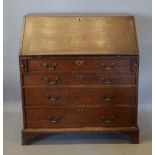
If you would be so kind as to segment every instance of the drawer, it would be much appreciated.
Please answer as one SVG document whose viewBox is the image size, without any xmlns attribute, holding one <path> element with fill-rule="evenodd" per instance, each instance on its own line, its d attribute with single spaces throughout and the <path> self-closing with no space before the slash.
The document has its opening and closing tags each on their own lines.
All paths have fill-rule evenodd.
<svg viewBox="0 0 155 155">
<path fill-rule="evenodd" d="M 110 108 L 106 107 L 94 107 L 96 108 L 88 107 L 80 107 L 76 108 L 41 108 L 43 109 L 35 108 L 30 108 L 26 109 L 25 113 L 26 117 L 26 128 L 61 128 L 80 127 L 126 127 L 133 126 L 135 123 L 135 110 L 131 107 L 114 107 Z"/>
<path fill-rule="evenodd" d="M 94 87 L 89 88 L 83 87 L 58 87 L 60 88 L 55 87 L 51 88 L 45 87 L 28 87 L 24 89 L 25 106 L 30 106 L 38 105 L 47 106 L 55 106 L 60 105 L 64 106 L 65 105 L 69 106 L 82 105 L 110 105 L 108 106 L 115 105 L 135 105 L 136 101 L 136 91 L 135 87 L 108 87 L 102 88 L 98 87 L 94 88 Z"/>
<path fill-rule="evenodd" d="M 102 57 L 102 56 L 100 57 L 69 57 L 71 58 L 65 57 L 53 57 L 45 59 L 45 58 L 32 59 L 28 59 L 27 64 L 28 62 L 28 64 L 27 68 L 29 72 L 34 72 L 32 71 L 39 72 L 47 72 L 64 71 L 130 71 L 131 67 L 131 57 L 125 56 L 120 57 L 114 56 L 106 56 Z"/>
<path fill-rule="evenodd" d="M 51 73 L 51 75 L 47 74 L 38 75 L 34 74 L 25 74 L 23 77 L 23 82 L 25 86 L 28 85 L 52 85 L 50 86 L 57 85 L 99 85 L 135 85 L 136 83 L 136 79 L 135 74 L 131 74 L 130 72 L 102 72 L 104 73 L 98 72 L 59 72 L 55 73 Z"/>
</svg>

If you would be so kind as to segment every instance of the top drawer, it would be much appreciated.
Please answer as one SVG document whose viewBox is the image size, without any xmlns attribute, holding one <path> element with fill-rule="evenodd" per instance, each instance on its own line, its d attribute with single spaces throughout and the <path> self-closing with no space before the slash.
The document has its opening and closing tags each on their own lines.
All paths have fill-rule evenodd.
<svg viewBox="0 0 155 155">
<path fill-rule="evenodd" d="M 91 56 L 93 57 L 50 57 L 34 59 L 28 59 L 27 64 L 27 71 L 30 72 L 46 72 L 63 71 L 105 71 L 131 71 L 131 69 L 132 57 L 128 56 L 120 56 L 122 57 L 114 56 L 105 56 L 95 57 Z"/>
</svg>

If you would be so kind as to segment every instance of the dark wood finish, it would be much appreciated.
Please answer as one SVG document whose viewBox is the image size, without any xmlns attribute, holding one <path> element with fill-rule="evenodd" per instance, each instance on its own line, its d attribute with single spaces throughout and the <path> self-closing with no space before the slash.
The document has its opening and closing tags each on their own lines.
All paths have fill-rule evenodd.
<svg viewBox="0 0 155 155">
<path fill-rule="evenodd" d="M 32 59 L 29 59 L 27 63 L 28 67 L 28 72 L 49 72 L 51 73 L 57 71 L 65 71 L 65 72 L 69 70 L 70 71 L 103 71 L 101 72 L 110 71 L 130 71 L 131 67 L 131 62 L 132 58 L 127 56 L 125 56 L 120 59 L 120 57 L 98 57 L 97 61 L 95 58 L 95 57 L 86 59 L 87 58 L 75 56 L 71 58 L 73 59 L 63 59 L 63 57 L 58 57 L 60 58 L 50 60 L 46 59 L 45 60 L 37 58 L 39 59 L 36 60 Z"/>
<path fill-rule="evenodd" d="M 27 117 L 26 124 L 26 128 L 66 128 L 87 127 L 127 127 L 134 126 L 135 122 L 134 118 L 135 112 L 133 107 L 126 107 L 128 108 L 122 107 L 94 107 L 75 107 L 69 108 L 71 107 L 68 107 L 64 108 L 30 108 L 26 109 L 26 119 Z"/>
<path fill-rule="evenodd" d="M 22 145 L 30 145 L 32 140 L 33 140 L 41 134 L 35 133 L 28 133 L 22 132 Z"/>
<path fill-rule="evenodd" d="M 136 83 L 136 78 L 135 74 L 131 74 L 130 72 L 91 72 L 82 72 L 78 71 L 80 72 L 59 72 L 48 74 L 31 74 L 25 74 L 24 78 L 23 76 L 23 81 L 25 86 L 32 85 L 40 85 L 45 86 L 45 85 L 49 86 L 49 85 L 53 86 L 58 85 L 74 85 L 75 83 L 79 85 L 135 85 Z"/>
<path fill-rule="evenodd" d="M 66 106 L 87 105 L 107 105 L 111 106 L 116 105 L 134 105 L 135 107 L 136 95 L 136 91 L 135 86 L 130 86 L 122 87 L 118 86 L 114 87 L 107 87 L 99 88 L 101 87 L 93 88 L 95 87 L 90 88 L 86 87 L 69 87 L 64 87 L 24 87 L 25 105 L 28 106 L 40 105 L 45 106 L 55 106 L 59 105 Z"/>
<path fill-rule="evenodd" d="M 139 142 L 139 131 L 131 133 L 127 134 L 130 136 L 131 143 L 134 144 L 138 144 Z"/>
<path fill-rule="evenodd" d="M 91 18 L 85 16 L 81 18 L 73 17 L 69 19 L 68 17 L 59 18 L 58 21 L 64 20 L 65 27 L 71 19 L 80 19 L 81 24 L 87 25 L 87 21 L 91 25 L 95 27 L 97 22 L 106 29 L 91 29 L 96 37 L 98 37 L 101 32 L 104 38 L 95 38 L 105 47 L 99 47 L 100 45 L 95 43 L 90 35 L 86 36 L 86 38 L 90 38 L 90 43 L 81 44 L 76 52 L 75 51 L 74 43 L 83 41 L 79 37 L 82 34 L 88 34 L 88 31 L 80 32 L 79 26 L 75 35 L 80 34 L 76 41 L 69 41 L 68 44 L 62 46 L 57 44 L 57 39 L 52 47 L 49 43 L 54 39 L 47 40 L 54 32 L 60 42 L 61 39 L 60 34 L 57 30 L 49 30 L 53 33 L 44 33 L 43 29 L 46 30 L 44 23 L 40 23 L 46 15 L 41 17 L 34 15 L 36 16 L 29 16 L 25 18 L 24 28 L 22 36 L 19 60 L 21 83 L 21 89 L 23 113 L 22 145 L 27 145 L 40 136 L 52 133 L 79 132 L 112 132 L 125 134 L 129 136 L 131 143 L 139 143 L 139 129 L 137 123 L 138 99 L 138 78 L 139 62 L 138 49 L 136 37 L 134 20 L 132 16 L 119 17 L 113 16 L 105 17 L 99 16 Z M 48 20 L 44 20 L 51 23 L 57 21 L 57 17 L 48 16 Z M 39 26 L 29 34 L 29 28 L 32 28 L 37 23 L 44 27 Z M 109 27 L 115 36 L 112 37 L 107 29 Z M 64 47 L 64 51 L 56 51 L 61 48 Z M 102 19 L 107 25 L 107 26 L 103 26 Z M 112 41 L 116 36 L 119 40 Z M 36 39 L 36 31 L 38 33 L 38 40 Z M 113 24 L 116 24 L 116 32 L 114 28 Z M 41 48 L 45 48 L 45 54 L 41 49 Z M 66 33 L 63 30 L 61 36 Z M 41 43 L 40 48 L 39 47 L 38 43 Z M 68 53 L 65 49 L 69 49 Z M 34 23 L 33 26 L 29 23 Z M 49 46 L 46 48 L 46 43 Z M 126 37 L 128 33 L 128 40 Z M 96 17 L 96 23 L 94 23 Z M 31 38 L 31 40 L 26 39 Z"/>
</svg>

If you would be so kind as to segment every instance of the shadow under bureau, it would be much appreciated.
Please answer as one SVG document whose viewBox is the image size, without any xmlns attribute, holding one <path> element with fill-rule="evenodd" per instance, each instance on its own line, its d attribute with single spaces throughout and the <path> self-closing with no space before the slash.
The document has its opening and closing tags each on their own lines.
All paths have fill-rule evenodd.
<svg viewBox="0 0 155 155">
<path fill-rule="evenodd" d="M 132 143 L 139 143 L 139 131 L 137 123 L 138 97 L 138 72 L 139 60 L 134 17 L 130 15 L 124 14 L 78 14 L 74 15 L 68 14 L 29 14 L 24 17 L 23 31 L 21 38 L 21 42 L 19 59 L 21 82 L 21 89 L 23 113 L 23 117 L 22 144 L 30 144 L 31 140 L 40 135 L 45 135 L 51 133 L 80 132 L 109 132 L 120 133 L 128 135 Z"/>
</svg>

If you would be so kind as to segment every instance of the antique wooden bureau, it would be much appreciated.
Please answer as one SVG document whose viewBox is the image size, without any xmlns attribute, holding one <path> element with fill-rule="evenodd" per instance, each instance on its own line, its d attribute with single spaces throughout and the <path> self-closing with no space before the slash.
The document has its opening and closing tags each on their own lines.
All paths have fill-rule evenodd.
<svg viewBox="0 0 155 155">
<path fill-rule="evenodd" d="M 28 144 L 39 135 L 54 133 L 77 132 L 109 132 L 120 133 L 128 135 L 132 143 L 139 143 L 139 131 L 137 123 L 138 97 L 138 72 L 139 60 L 134 17 L 127 14 L 78 14 L 74 15 L 68 14 L 27 14 L 24 18 L 23 30 L 21 40 L 19 59 L 20 69 L 23 112 L 23 123 L 24 127 L 22 131 L 22 144 Z"/>
</svg>

